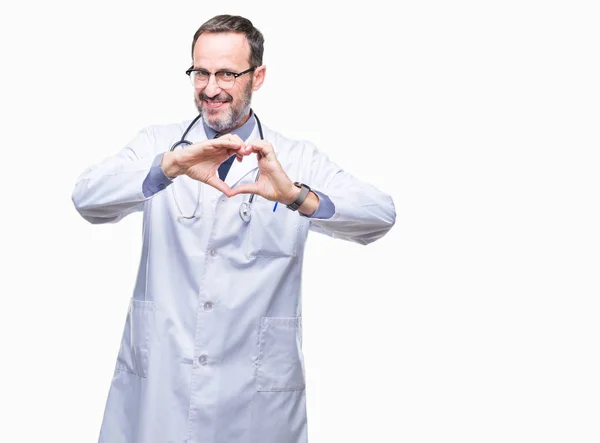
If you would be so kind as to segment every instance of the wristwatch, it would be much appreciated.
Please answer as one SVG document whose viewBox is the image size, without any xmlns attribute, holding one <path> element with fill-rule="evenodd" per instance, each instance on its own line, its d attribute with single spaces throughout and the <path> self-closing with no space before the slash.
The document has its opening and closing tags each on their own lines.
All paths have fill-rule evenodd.
<svg viewBox="0 0 600 443">
<path fill-rule="evenodd" d="M 308 195 L 311 190 L 311 188 L 307 185 L 302 183 L 296 182 L 294 182 L 294 185 L 299 188 L 301 188 L 301 190 L 298 196 L 294 202 L 287 206 L 290 210 L 295 211 L 303 204 Z"/>
</svg>

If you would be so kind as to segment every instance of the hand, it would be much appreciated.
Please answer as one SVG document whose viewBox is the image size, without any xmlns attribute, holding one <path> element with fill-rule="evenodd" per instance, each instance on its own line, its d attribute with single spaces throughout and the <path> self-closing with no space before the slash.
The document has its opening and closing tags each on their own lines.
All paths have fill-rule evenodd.
<svg viewBox="0 0 600 443">
<path fill-rule="evenodd" d="M 243 157 L 239 151 L 246 146 L 239 136 L 235 135 L 225 134 L 218 138 L 207 140 L 187 146 L 183 149 L 171 152 L 165 152 L 161 166 L 167 176 L 173 178 L 180 175 L 186 175 L 194 179 L 205 183 L 213 187 L 222 192 L 229 197 L 232 192 L 231 188 L 218 177 L 217 172 L 220 165 L 233 154 L 237 154 L 237 158 L 240 162 Z"/>
<path fill-rule="evenodd" d="M 230 197 L 239 194 L 255 194 L 272 201 L 277 201 L 287 205 L 293 203 L 297 197 L 300 191 L 287 176 L 275 155 L 273 147 L 269 142 L 261 140 L 257 140 L 249 143 L 238 150 L 237 155 L 238 160 L 252 153 L 256 153 L 258 161 L 258 165 L 260 173 L 257 181 L 250 184 L 243 184 L 236 187 L 231 191 Z"/>
</svg>

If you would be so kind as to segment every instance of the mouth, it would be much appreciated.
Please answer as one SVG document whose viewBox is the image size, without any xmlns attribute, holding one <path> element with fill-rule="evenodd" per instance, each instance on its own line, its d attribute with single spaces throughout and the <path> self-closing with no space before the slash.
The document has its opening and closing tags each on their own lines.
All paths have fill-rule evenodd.
<svg viewBox="0 0 600 443">
<path fill-rule="evenodd" d="M 218 109 L 222 107 L 228 103 L 228 101 L 212 100 L 204 100 L 204 101 L 206 105 L 209 109 Z"/>
</svg>

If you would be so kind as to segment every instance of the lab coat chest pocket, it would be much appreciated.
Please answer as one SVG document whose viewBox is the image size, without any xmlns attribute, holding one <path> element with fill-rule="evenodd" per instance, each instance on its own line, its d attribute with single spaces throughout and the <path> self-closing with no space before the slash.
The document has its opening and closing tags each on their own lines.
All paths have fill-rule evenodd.
<svg viewBox="0 0 600 443">
<path fill-rule="evenodd" d="M 284 256 L 291 257 L 295 257 L 297 253 L 299 230 L 299 215 L 296 213 L 287 209 L 285 205 L 278 204 L 275 212 L 273 210 L 274 206 L 274 202 L 259 197 L 252 205 L 251 219 L 249 223 L 249 248 L 248 253 L 249 257 L 279 257 Z"/>
<path fill-rule="evenodd" d="M 150 347 L 150 336 L 154 321 L 154 315 L 155 309 L 154 302 L 148 301 L 131 299 L 129 307 L 124 330 L 122 340 L 117 359 L 116 369 L 126 371 L 137 375 L 144 378 L 147 377 Z"/>
<path fill-rule="evenodd" d="M 304 367 L 301 346 L 301 317 L 262 317 L 260 325 L 258 344 L 258 356 L 256 368 L 256 375 L 257 391 L 287 391 L 302 390 L 305 386 Z"/>
</svg>

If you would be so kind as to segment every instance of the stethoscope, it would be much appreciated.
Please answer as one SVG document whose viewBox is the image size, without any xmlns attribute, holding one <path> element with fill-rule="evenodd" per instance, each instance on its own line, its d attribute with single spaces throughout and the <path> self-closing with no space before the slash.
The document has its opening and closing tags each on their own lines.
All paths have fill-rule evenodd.
<svg viewBox="0 0 600 443">
<path fill-rule="evenodd" d="M 173 186 L 171 188 L 175 203 L 181 215 L 177 217 L 180 222 L 183 219 L 193 219 L 197 217 L 196 215 L 200 202 L 201 182 L 198 180 L 198 196 L 193 214 L 189 216 L 184 215 L 178 203 Z M 170 152 L 181 146 L 182 148 L 193 144 L 185 138 L 196 122 L 201 118 L 202 114 L 199 115 L 195 117 L 184 132 L 180 140 L 173 144 L 170 149 Z M 239 215 L 244 222 L 249 222 L 251 218 L 251 206 L 255 198 L 255 194 L 251 194 L 247 202 L 243 202 L 240 206 L 239 211 Z M 259 119 L 255 113 L 253 112 L 254 117 L 256 120 L 261 140 L 264 140 L 264 136 L 262 126 Z M 257 171 L 255 182 L 259 179 L 260 171 Z"/>
</svg>

